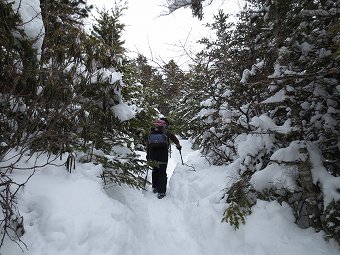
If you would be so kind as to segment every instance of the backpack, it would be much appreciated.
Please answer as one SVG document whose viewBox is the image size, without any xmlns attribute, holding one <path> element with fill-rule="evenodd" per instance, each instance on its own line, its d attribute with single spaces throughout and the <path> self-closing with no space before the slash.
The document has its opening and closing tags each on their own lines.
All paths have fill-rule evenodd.
<svg viewBox="0 0 340 255">
<path fill-rule="evenodd" d="M 169 144 L 169 142 L 165 127 L 157 127 L 159 128 L 152 129 L 152 130 L 148 136 L 148 144 L 150 148 L 167 148 Z"/>
</svg>

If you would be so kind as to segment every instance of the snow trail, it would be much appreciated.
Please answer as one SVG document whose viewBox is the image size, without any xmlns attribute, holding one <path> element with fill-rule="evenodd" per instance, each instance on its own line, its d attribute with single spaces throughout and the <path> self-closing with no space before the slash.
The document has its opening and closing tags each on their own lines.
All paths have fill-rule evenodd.
<svg viewBox="0 0 340 255">
<path fill-rule="evenodd" d="M 181 140 L 184 163 L 195 166 L 196 171 L 189 167 L 181 164 L 180 154 L 174 147 L 168 166 L 168 183 L 167 196 L 161 200 L 152 192 L 149 184 L 147 192 L 118 186 L 103 190 L 100 178 L 101 166 L 90 163 L 77 165 L 77 169 L 71 173 L 53 166 L 48 166 L 35 174 L 25 187 L 19 199 L 19 206 L 23 216 L 26 232 L 22 239 L 28 246 L 21 251 L 13 242 L 7 242 L 0 253 L 7 255 L 178 255 L 319 255 L 339 255 L 340 249 L 334 242 L 324 242 L 322 233 L 316 233 L 311 229 L 303 230 L 295 225 L 291 209 L 285 204 L 280 205 L 275 202 L 258 201 L 257 205 L 253 207 L 253 213 L 247 217 L 247 222 L 236 231 L 228 223 L 221 223 L 222 216 L 227 204 L 221 199 L 228 181 L 228 172 L 232 172 L 230 166 L 210 166 L 198 151 L 192 151 L 190 141 Z M 14 176 L 19 182 L 25 178 L 26 173 L 19 172 Z M 147 177 L 151 182 L 151 172 Z"/>
<path fill-rule="evenodd" d="M 248 225 L 241 225 L 239 230 L 235 231 L 228 223 L 221 223 L 222 216 L 227 204 L 221 199 L 228 180 L 228 166 L 210 166 L 199 152 L 191 150 L 191 143 L 185 140 L 181 140 L 183 160 L 186 164 L 195 166 L 196 172 L 190 167 L 181 164 L 180 154 L 174 148 L 168 166 L 168 183 L 167 196 L 160 200 L 152 193 L 150 185 L 147 192 L 141 193 L 137 198 L 135 192 L 124 191 L 125 202 L 134 213 L 133 222 L 136 241 L 129 242 L 128 248 L 123 254 L 154 255 L 259 255 L 300 255 L 307 254 L 321 255 L 337 254 L 339 250 L 334 244 L 330 245 L 323 241 L 321 234 L 315 234 L 313 230 L 302 230 L 294 224 L 292 212 L 287 205 L 281 206 L 277 203 L 259 202 L 253 210 L 253 214 L 247 218 Z M 151 172 L 147 179 L 151 182 Z M 113 192 L 113 199 L 118 192 Z"/>
<path fill-rule="evenodd" d="M 213 185 L 206 185 L 210 187 L 201 187 L 202 178 L 206 177 L 198 174 L 190 167 L 181 164 L 181 160 L 179 152 L 173 148 L 167 171 L 168 175 L 168 180 L 167 197 L 158 200 L 156 194 L 153 194 L 149 184 L 148 191 L 142 192 L 140 196 L 133 198 L 136 194 L 132 190 L 128 196 L 125 190 L 124 195 L 130 197 L 124 199 L 125 203 L 133 210 L 135 215 L 134 220 L 135 230 L 137 242 L 131 242 L 129 249 L 132 254 L 148 255 L 157 254 L 169 255 L 180 254 L 193 254 L 197 255 L 210 254 L 225 254 L 228 249 L 227 244 L 224 239 L 227 234 L 226 225 L 220 223 L 220 219 L 221 211 L 224 205 L 218 203 L 209 197 L 203 197 L 210 193 L 201 189 L 213 187 Z M 183 160 L 189 164 L 198 163 L 199 157 L 194 157 L 190 160 L 190 156 L 193 152 L 190 148 L 191 144 L 187 141 L 181 140 Z M 110 194 L 113 198 L 117 198 L 117 190 L 110 192 Z M 210 228 L 214 225 L 214 232 L 209 232 L 206 228 Z M 151 182 L 151 174 L 150 172 L 147 179 Z M 221 177 L 226 174 L 220 171 Z M 123 254 L 131 254 L 128 250 Z M 204 160 L 199 164 L 205 165 Z M 121 192 L 118 197 L 124 196 Z M 215 206 L 210 205 L 215 202 Z M 216 228 L 219 224 L 221 228 Z"/>
</svg>

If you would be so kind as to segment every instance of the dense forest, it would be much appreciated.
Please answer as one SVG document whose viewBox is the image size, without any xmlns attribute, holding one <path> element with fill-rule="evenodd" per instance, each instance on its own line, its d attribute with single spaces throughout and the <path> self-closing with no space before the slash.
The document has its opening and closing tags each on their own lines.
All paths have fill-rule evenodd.
<svg viewBox="0 0 340 255">
<path fill-rule="evenodd" d="M 235 178 L 226 183 L 223 199 L 228 206 L 221 219 L 237 228 L 245 222 L 257 200 L 275 201 L 288 203 L 294 212 L 296 224 L 303 228 L 311 227 L 317 231 L 325 231 L 326 237 L 340 242 L 340 82 L 340 2 L 336 0 L 274 0 L 247 0 L 236 22 L 231 23 L 227 14 L 217 10 L 212 23 L 208 25 L 215 36 L 199 40 L 204 49 L 193 57 L 188 70 L 182 70 L 173 60 L 156 66 L 143 55 L 133 58 L 129 57 L 122 38 L 124 27 L 121 18 L 127 6 L 119 2 L 110 10 L 101 10 L 91 28 L 84 25 L 93 8 L 83 0 L 50 0 L 30 1 L 40 11 L 27 20 L 22 15 L 26 2 L 0 0 L 0 157 L 1 165 L 0 200 L 3 216 L 1 222 L 1 246 L 5 236 L 15 235 L 20 238 L 21 233 L 17 230 L 23 220 L 17 207 L 16 196 L 25 184 L 12 181 L 11 172 L 26 169 L 17 165 L 25 154 L 34 157 L 49 155 L 44 165 L 37 164 L 30 168 L 36 170 L 61 158 L 66 162 L 59 167 L 71 172 L 75 164 L 89 162 L 101 163 L 105 169 L 101 175 L 104 185 L 117 184 L 143 189 L 143 174 L 149 166 L 135 152 L 144 149 L 143 137 L 153 119 L 163 115 L 169 118 L 177 134 L 192 141 L 194 148 L 199 150 L 210 163 L 217 165 L 233 164 Z M 188 1 L 194 15 L 199 19 L 204 15 L 203 1 Z M 178 1 L 169 1 L 169 12 L 188 5 Z M 29 29 L 30 22 L 36 29 Z"/>
</svg>

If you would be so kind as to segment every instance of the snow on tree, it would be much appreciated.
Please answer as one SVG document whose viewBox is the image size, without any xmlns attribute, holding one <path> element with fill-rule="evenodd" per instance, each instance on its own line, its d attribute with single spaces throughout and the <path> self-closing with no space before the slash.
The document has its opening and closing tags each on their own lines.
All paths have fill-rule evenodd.
<svg viewBox="0 0 340 255">
<path fill-rule="evenodd" d="M 22 23 L 23 24 L 16 29 L 24 30 L 24 34 L 20 34 L 16 31 L 13 35 L 19 39 L 28 40 L 32 40 L 32 46 L 37 52 L 37 57 L 39 58 L 41 54 L 42 45 L 44 39 L 45 29 L 42 18 L 40 4 L 40 0 L 32 0 L 34 1 L 26 0 L 14 0 L 13 7 L 12 5 L 13 10 L 17 10 L 20 16 Z"/>
<path fill-rule="evenodd" d="M 200 54 L 193 71 L 203 63 L 206 68 L 200 81 L 192 79 L 192 88 L 205 81 L 196 91 L 186 90 L 197 99 L 189 105 L 180 105 L 186 109 L 179 114 L 193 127 L 200 127 L 192 133 L 194 141 L 213 164 L 230 163 L 236 180 L 227 185 L 225 198 L 228 206 L 223 219 L 238 227 L 258 199 L 271 200 L 288 203 L 294 210 L 297 223 L 302 227 L 312 227 L 316 230 L 334 231 L 325 234 L 336 239 L 339 234 L 338 229 L 326 227 L 336 223 L 325 222 L 322 217 L 325 212 L 331 212 L 339 200 L 339 129 L 339 85 L 337 45 L 338 30 L 337 26 L 338 14 L 335 1 L 305 1 L 297 3 L 293 1 L 247 1 L 247 7 L 239 15 L 240 19 L 233 32 L 228 27 L 222 13 L 216 16 L 216 22 L 211 25 L 217 36 L 215 40 L 201 40 L 207 46 Z M 196 71 L 192 76 L 198 78 L 201 74 Z M 329 219 L 335 220 L 333 215 Z"/>
<path fill-rule="evenodd" d="M 121 34 L 123 26 L 119 20 L 121 8 L 117 7 L 112 13 L 103 11 L 95 24 L 95 33 L 90 35 L 84 26 L 84 20 L 92 8 L 83 1 L 38 1 L 1 1 L 0 5 L 2 13 L 0 29 L 1 33 L 0 40 L 0 140 L 1 176 L 1 203 L 4 218 L 1 222 L 2 236 L 0 247 L 6 236 L 19 243 L 23 233 L 21 216 L 16 206 L 16 195 L 26 183 L 15 183 L 11 177 L 11 173 L 19 168 L 34 172 L 44 166 L 58 161 L 64 170 L 72 172 L 77 162 L 94 162 L 103 166 L 101 177 L 106 185 L 126 184 L 136 188 L 143 188 L 144 181 L 141 177 L 147 167 L 145 163 L 135 151 L 135 143 L 139 143 L 139 137 L 133 133 L 132 125 L 139 126 L 136 115 L 140 113 L 144 102 L 137 99 L 142 95 L 132 65 L 125 56 Z M 115 33 L 113 37 L 102 37 L 108 27 Z M 26 166 L 21 166 L 19 162 L 27 156 Z M 47 161 L 37 160 L 40 156 Z"/>
<path fill-rule="evenodd" d="M 167 0 L 167 7 L 169 11 L 169 13 L 171 13 L 181 8 L 191 7 L 192 11 L 193 16 L 198 18 L 201 19 L 203 18 L 203 7 L 202 3 L 206 0 Z"/>
</svg>

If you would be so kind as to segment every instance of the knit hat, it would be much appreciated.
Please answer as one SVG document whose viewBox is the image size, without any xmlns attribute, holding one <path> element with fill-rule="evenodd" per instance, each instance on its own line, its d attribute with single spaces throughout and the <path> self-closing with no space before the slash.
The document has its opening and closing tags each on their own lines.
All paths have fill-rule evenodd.
<svg viewBox="0 0 340 255">
<path fill-rule="evenodd" d="M 163 127 L 167 125 L 166 121 L 158 119 L 159 120 L 157 120 L 152 123 L 157 127 Z"/>
</svg>

